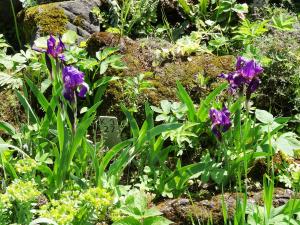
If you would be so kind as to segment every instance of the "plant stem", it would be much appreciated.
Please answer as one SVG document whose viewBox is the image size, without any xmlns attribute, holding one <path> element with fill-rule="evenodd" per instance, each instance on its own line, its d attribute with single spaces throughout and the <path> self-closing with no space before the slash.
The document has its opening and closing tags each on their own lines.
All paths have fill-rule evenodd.
<svg viewBox="0 0 300 225">
<path fill-rule="evenodd" d="M 10 0 L 10 3 L 13 16 L 14 20 L 14 24 L 16 33 L 17 40 L 20 48 L 20 50 L 22 46 L 19 34 L 19 28 L 18 30 L 17 20 L 14 8 L 14 5 L 12 0 Z"/>
</svg>

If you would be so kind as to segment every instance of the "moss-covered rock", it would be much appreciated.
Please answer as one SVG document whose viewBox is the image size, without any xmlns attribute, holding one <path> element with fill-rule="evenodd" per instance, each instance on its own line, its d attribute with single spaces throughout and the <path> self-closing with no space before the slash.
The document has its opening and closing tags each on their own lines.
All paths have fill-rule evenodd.
<svg viewBox="0 0 300 225">
<path fill-rule="evenodd" d="M 120 72 L 112 71 L 111 75 L 117 75 L 124 78 L 129 77 L 134 77 L 141 73 L 152 72 L 152 76 L 146 78 L 151 81 L 155 89 L 145 91 L 137 96 L 140 108 L 143 114 L 143 106 L 146 100 L 154 105 L 158 105 L 161 100 L 165 99 L 177 101 L 178 99 L 176 93 L 176 81 L 180 81 L 187 90 L 195 102 L 198 102 L 200 98 L 206 95 L 215 85 L 216 77 L 221 73 L 233 70 L 233 64 L 235 60 L 233 56 L 216 56 L 212 54 L 205 54 L 192 56 L 188 58 L 178 58 L 170 60 L 159 66 L 154 66 L 155 54 L 155 50 L 170 46 L 171 44 L 162 40 L 156 39 L 143 39 L 134 41 L 126 37 L 120 38 L 118 34 L 114 34 L 103 32 L 93 34 L 87 43 L 87 48 L 92 56 L 97 51 L 107 46 L 119 46 L 123 55 L 123 60 L 126 64 L 128 68 Z M 119 80 L 110 84 L 106 92 L 103 107 L 103 113 L 111 115 L 123 115 L 118 111 L 120 102 L 130 105 L 133 101 L 124 94 L 124 84 Z M 208 87 L 199 85 L 198 78 L 199 74 L 210 78 Z"/>
<path fill-rule="evenodd" d="M 92 16 L 91 10 L 95 7 L 101 5 L 101 1 L 93 0 L 89 1 L 77 0 L 72 1 L 59 1 L 61 2 L 52 1 L 52 3 L 44 4 L 36 6 L 26 9 L 22 11 L 18 14 L 18 18 L 20 22 L 22 30 L 22 33 L 26 43 L 30 42 L 35 38 L 39 36 L 50 34 L 60 35 L 66 30 L 73 30 L 77 32 L 80 37 L 85 38 L 89 37 L 93 33 L 99 31 L 99 21 Z"/>
<path fill-rule="evenodd" d="M 68 22 L 67 16 L 65 14 L 64 10 L 60 8 L 57 4 L 53 3 L 37 6 L 32 7 L 24 11 L 20 15 L 23 19 L 24 24 L 23 28 L 23 32 L 25 35 L 26 40 L 30 40 L 33 34 L 38 30 L 40 35 L 46 35 L 51 33 L 55 35 L 60 35 L 66 30 L 66 26 Z"/>
<path fill-rule="evenodd" d="M 201 221 L 201 224 L 208 224 L 210 220 L 219 225 L 224 224 L 223 215 L 222 209 L 225 203 L 227 210 L 227 217 L 232 220 L 235 212 L 237 199 L 242 200 L 243 198 L 243 194 L 231 193 L 225 193 L 223 194 L 218 194 L 209 198 L 204 200 L 192 199 L 193 200 L 183 198 L 168 200 L 163 201 L 157 206 L 164 216 L 174 222 L 175 225 L 191 225 L 195 223 L 192 221 Z M 293 197 L 294 193 L 290 189 L 275 188 L 274 191 L 273 206 L 278 207 L 284 205 L 287 201 Z M 263 207 L 262 191 L 258 192 L 248 192 L 248 201 L 256 204 Z"/>
<path fill-rule="evenodd" d="M 18 128 L 21 122 L 24 122 L 26 117 L 20 104 L 15 94 L 12 90 L 7 89 L 4 89 L 0 90 L 0 121 L 4 121 L 9 123 L 15 127 Z M 4 134 L 0 132 L 0 137 Z"/>
</svg>

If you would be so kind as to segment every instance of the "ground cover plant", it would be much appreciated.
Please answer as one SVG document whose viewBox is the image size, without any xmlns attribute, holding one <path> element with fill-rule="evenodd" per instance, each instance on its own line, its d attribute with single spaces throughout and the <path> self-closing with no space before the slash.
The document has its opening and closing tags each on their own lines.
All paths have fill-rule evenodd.
<svg viewBox="0 0 300 225">
<path fill-rule="evenodd" d="M 192 1 L 183 0 L 171 1 L 156 0 L 92 1 L 88 3 L 80 1 L 24 1 L 9 1 L 14 20 L 10 21 L 17 39 L 7 39 L 12 31 L 0 30 L 0 71 L 0 224 L 35 225 L 39 224 L 70 225 L 106 224 L 119 225 L 219 224 L 259 224 L 263 225 L 280 224 L 300 224 L 300 168 L 299 55 L 299 8 L 293 1 L 255 1 L 251 2 L 232 0 L 210 1 L 206 0 Z M 48 21 L 38 21 L 31 12 L 42 13 L 48 8 L 58 8 Z M 64 28 L 53 29 L 53 20 L 61 24 L 60 17 L 69 25 Z M 175 81 L 160 83 L 162 78 L 168 71 Z M 96 29 L 97 47 L 91 45 L 96 41 L 90 41 L 91 29 Z M 188 79 L 181 73 L 190 73 L 188 69 L 195 71 Z M 77 4 L 84 4 L 85 9 L 76 9 Z M 30 31 L 26 31 L 24 23 L 30 24 Z M 201 58 L 201 65 L 193 62 Z M 33 30 L 37 32 L 28 41 Z"/>
</svg>

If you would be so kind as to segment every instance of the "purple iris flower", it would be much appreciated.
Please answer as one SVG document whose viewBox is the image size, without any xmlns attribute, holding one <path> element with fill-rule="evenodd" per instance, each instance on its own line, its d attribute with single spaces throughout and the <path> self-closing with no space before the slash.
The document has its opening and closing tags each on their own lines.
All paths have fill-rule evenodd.
<svg viewBox="0 0 300 225">
<path fill-rule="evenodd" d="M 83 98 L 84 97 L 85 97 L 87 92 L 88 92 L 89 87 L 87 86 L 89 85 L 84 82 L 84 73 L 76 69 L 75 67 L 71 66 L 68 66 L 64 67 L 62 72 L 63 76 L 64 89 L 63 92 L 64 97 L 71 102 L 73 102 L 75 98 L 76 92 L 77 91 L 79 91 L 78 96 Z"/>
<path fill-rule="evenodd" d="M 258 75 L 262 73 L 263 69 L 258 63 L 253 60 L 247 60 L 244 58 L 239 56 L 237 59 L 236 66 L 236 71 L 228 74 L 221 74 L 219 77 L 226 79 L 229 82 L 230 86 L 230 90 L 231 94 L 236 92 L 238 88 L 242 87 L 247 84 L 247 96 L 250 97 L 251 93 L 253 93 L 258 87 L 260 83 L 260 78 L 259 80 Z"/>
<path fill-rule="evenodd" d="M 230 114 L 229 110 L 225 107 L 223 107 L 223 109 L 219 111 L 219 110 L 212 108 L 209 113 L 211 121 L 212 121 L 212 128 L 211 126 L 212 131 L 219 141 L 220 140 L 222 139 L 222 132 L 226 132 L 231 126 Z"/>
<path fill-rule="evenodd" d="M 50 37 L 47 41 L 47 54 L 51 55 L 54 58 L 58 58 L 62 60 L 63 61 L 65 61 L 65 58 L 63 54 L 62 54 L 65 48 L 65 46 L 60 37 L 58 43 L 57 42 L 57 41 L 51 34 Z"/>
</svg>

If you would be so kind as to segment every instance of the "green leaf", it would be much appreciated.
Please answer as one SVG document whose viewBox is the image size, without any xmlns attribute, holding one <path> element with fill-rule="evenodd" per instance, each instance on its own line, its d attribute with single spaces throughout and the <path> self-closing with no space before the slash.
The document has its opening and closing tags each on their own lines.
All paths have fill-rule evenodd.
<svg viewBox="0 0 300 225">
<path fill-rule="evenodd" d="M 13 55 L 11 59 L 11 60 L 20 64 L 23 64 L 27 62 L 27 59 L 20 53 L 16 53 L 18 54 Z"/>
<path fill-rule="evenodd" d="M 60 109 L 58 110 L 57 119 L 57 136 L 58 136 L 60 152 L 62 152 L 64 149 L 64 136 L 65 138 L 64 125 L 62 115 L 62 113 Z"/>
<path fill-rule="evenodd" d="M 189 15 L 191 13 L 191 9 L 189 4 L 187 0 L 178 0 L 179 5 L 183 8 L 184 12 Z"/>
<path fill-rule="evenodd" d="M 233 8 L 231 9 L 237 13 L 248 13 L 248 5 L 245 3 L 241 4 L 235 4 Z"/>
<path fill-rule="evenodd" d="M 135 119 L 129 111 L 128 111 L 126 107 L 122 105 L 121 108 L 123 112 L 126 116 L 130 124 L 130 128 L 134 138 L 138 138 L 139 134 L 139 128 L 137 123 Z"/>
<path fill-rule="evenodd" d="M 104 61 L 100 63 L 100 74 L 102 75 L 103 74 L 107 71 L 108 67 L 108 63 L 105 61 Z"/>
<path fill-rule="evenodd" d="M 50 105 L 46 98 L 42 93 L 43 92 L 39 91 L 35 84 L 33 84 L 33 83 L 30 79 L 26 78 L 26 81 L 32 92 L 33 92 L 42 108 L 43 108 L 44 112 L 48 112 L 47 111 Z"/>
<path fill-rule="evenodd" d="M 139 222 L 139 221 L 132 217 L 127 217 L 125 218 L 113 223 L 112 225 L 143 225 L 143 224 Z"/>
<path fill-rule="evenodd" d="M 72 30 L 68 30 L 63 34 L 62 38 L 62 42 L 66 44 L 75 44 L 77 39 L 78 39 L 78 36 L 76 32 Z"/>
<path fill-rule="evenodd" d="M 37 48 L 46 49 L 47 49 L 47 41 L 49 38 L 49 36 L 45 36 L 47 37 L 43 37 L 37 38 L 34 42 L 34 43 Z"/>
<path fill-rule="evenodd" d="M 206 97 L 204 101 L 201 102 L 199 109 L 197 113 L 198 119 L 199 120 L 202 122 L 205 122 L 208 117 L 209 111 L 209 110 L 211 106 L 212 101 L 224 90 L 228 87 L 228 85 L 227 83 L 223 83 L 213 91 Z"/>
<path fill-rule="evenodd" d="M 273 115 L 268 112 L 264 110 L 262 110 L 256 109 L 255 113 L 256 119 L 263 123 L 267 124 L 271 124 L 274 120 L 274 119 Z"/>
<path fill-rule="evenodd" d="M 15 135 L 16 133 L 16 131 L 14 127 L 10 124 L 4 121 L 0 121 L 0 130 L 2 130 L 6 132 L 11 135 Z"/>
<path fill-rule="evenodd" d="M 196 110 L 194 106 L 193 102 L 189 95 L 186 91 L 182 85 L 179 81 L 176 82 L 177 86 L 178 92 L 179 97 L 183 103 L 187 106 L 188 110 L 188 117 L 189 121 L 194 122 L 196 122 Z"/>
<path fill-rule="evenodd" d="M 163 214 L 156 208 L 154 206 L 153 208 L 147 209 L 144 214 L 145 219 L 146 218 L 149 217 L 153 217 L 158 216 Z"/>
<path fill-rule="evenodd" d="M 144 219 L 144 221 L 143 225 L 166 225 L 173 224 L 173 222 L 161 216 L 157 216 L 153 217 Z"/>
<path fill-rule="evenodd" d="M 160 103 L 161 107 L 163 111 L 163 113 L 168 114 L 170 113 L 171 109 L 171 102 L 167 100 L 162 100 Z"/>
<path fill-rule="evenodd" d="M 16 151 L 17 151 L 24 156 L 30 157 L 24 152 L 24 151 L 17 147 L 16 146 L 5 143 L 0 143 L 0 153 L 7 150 L 12 149 Z"/>
<path fill-rule="evenodd" d="M 103 174 L 106 168 L 109 163 L 116 155 L 130 144 L 132 143 L 132 140 L 130 139 L 125 141 L 124 141 L 116 145 L 111 149 L 107 152 L 101 161 L 99 168 L 99 176 L 101 177 Z"/>
<path fill-rule="evenodd" d="M 168 124 L 162 124 L 155 127 L 148 131 L 147 138 L 150 139 L 154 138 L 156 136 L 168 131 L 174 130 L 182 126 L 182 124 L 178 123 L 170 123 Z"/>
<path fill-rule="evenodd" d="M 29 114 L 30 120 L 31 122 L 39 124 L 39 120 L 37 116 L 31 107 L 31 106 L 25 97 L 21 94 L 19 93 L 21 92 L 16 91 L 16 94 L 20 102 L 24 108 Z"/>
<path fill-rule="evenodd" d="M 282 134 L 276 141 L 277 148 L 280 150 L 293 157 L 294 155 L 294 150 L 300 150 L 300 142 L 297 138 L 299 137 L 294 133 L 292 132 L 289 132 Z"/>
</svg>

